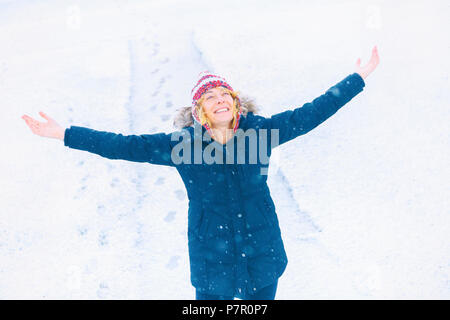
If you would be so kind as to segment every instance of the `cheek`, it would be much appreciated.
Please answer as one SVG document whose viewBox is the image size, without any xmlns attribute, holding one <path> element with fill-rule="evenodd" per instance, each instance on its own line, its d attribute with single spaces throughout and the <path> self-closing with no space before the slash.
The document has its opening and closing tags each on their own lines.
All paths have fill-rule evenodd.
<svg viewBox="0 0 450 320">
<path fill-rule="evenodd" d="M 211 111 L 211 107 L 208 103 L 204 103 L 203 105 L 203 109 L 205 113 L 210 113 Z"/>
<path fill-rule="evenodd" d="M 210 104 L 206 102 L 204 102 L 203 105 L 203 110 L 206 115 L 211 115 L 212 113 L 213 106 Z"/>
<path fill-rule="evenodd" d="M 230 106 L 231 104 L 231 112 L 233 112 L 235 108 L 235 103 L 233 98 L 229 98 L 231 99 L 227 99 L 227 101 L 229 104 Z"/>
</svg>

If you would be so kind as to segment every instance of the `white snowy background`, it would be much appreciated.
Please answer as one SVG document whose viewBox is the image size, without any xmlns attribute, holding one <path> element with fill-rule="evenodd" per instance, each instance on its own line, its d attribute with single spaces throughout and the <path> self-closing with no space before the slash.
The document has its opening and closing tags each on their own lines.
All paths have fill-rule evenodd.
<svg viewBox="0 0 450 320">
<path fill-rule="evenodd" d="M 269 180 L 289 261 L 286 271 L 280 279 L 277 299 L 450 299 L 449 106 L 449 46 L 448 37 L 450 9 L 448 1 L 330 1 L 268 1 L 230 0 L 221 2 L 203 1 L 118 1 L 108 0 L 64 1 L 0 0 L 0 106 L 1 110 L 0 205 L 0 299 L 195 299 L 194 288 L 190 285 L 187 243 L 187 195 L 175 168 L 101 158 L 91 153 L 66 148 L 61 141 L 34 136 L 21 118 L 24 113 L 44 122 L 37 112 L 44 111 L 64 127 L 75 125 L 124 134 L 171 132 L 176 109 L 190 104 L 189 93 L 199 72 L 208 69 L 224 76 L 237 90 L 255 99 L 265 116 L 304 105 L 353 72 L 358 56 L 365 65 L 374 45 L 378 45 L 381 62 L 376 70 L 367 78 L 364 90 L 320 127 L 284 145 L 272 159 Z"/>
</svg>

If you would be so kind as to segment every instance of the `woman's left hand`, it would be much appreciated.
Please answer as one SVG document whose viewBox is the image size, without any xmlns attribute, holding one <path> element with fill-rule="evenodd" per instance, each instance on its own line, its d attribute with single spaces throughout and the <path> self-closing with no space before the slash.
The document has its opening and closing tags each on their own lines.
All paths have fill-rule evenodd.
<svg viewBox="0 0 450 320">
<path fill-rule="evenodd" d="M 355 72 L 357 73 L 364 79 L 376 68 L 379 62 L 379 58 L 378 51 L 376 45 L 372 50 L 372 55 L 370 61 L 363 67 L 361 67 L 361 58 L 358 58 L 357 62 L 356 63 L 356 68 Z"/>
</svg>

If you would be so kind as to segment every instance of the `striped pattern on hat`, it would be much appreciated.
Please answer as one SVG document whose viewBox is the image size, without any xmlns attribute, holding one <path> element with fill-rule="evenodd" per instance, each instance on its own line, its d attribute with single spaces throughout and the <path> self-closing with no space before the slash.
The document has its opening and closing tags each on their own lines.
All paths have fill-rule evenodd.
<svg viewBox="0 0 450 320">
<path fill-rule="evenodd" d="M 234 91 L 224 78 L 214 74 L 208 71 L 203 71 L 199 73 L 199 79 L 194 87 L 191 92 L 192 104 L 192 113 L 194 120 L 201 125 L 201 121 L 196 108 L 196 104 L 203 94 L 210 89 L 222 86 L 232 91 Z M 235 124 L 233 130 L 236 131 L 239 125 L 239 121 L 241 114 L 240 109 L 236 117 Z M 208 123 L 202 124 L 211 135 L 211 129 L 208 125 Z"/>
<path fill-rule="evenodd" d="M 194 105 L 203 94 L 209 89 L 221 86 L 225 87 L 232 91 L 233 91 L 232 87 L 228 84 L 224 78 L 213 74 L 208 71 L 204 71 L 199 74 L 199 79 L 194 87 L 191 92 L 192 102 Z"/>
</svg>

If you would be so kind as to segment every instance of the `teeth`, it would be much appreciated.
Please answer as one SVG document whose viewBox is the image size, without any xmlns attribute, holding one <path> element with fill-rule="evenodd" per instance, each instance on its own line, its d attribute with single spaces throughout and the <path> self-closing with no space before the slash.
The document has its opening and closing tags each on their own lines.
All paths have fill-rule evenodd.
<svg viewBox="0 0 450 320">
<path fill-rule="evenodd" d="M 215 112 L 215 113 L 219 113 L 228 111 L 228 109 L 227 108 L 223 108 L 221 109 L 220 109 L 216 111 Z"/>
</svg>

